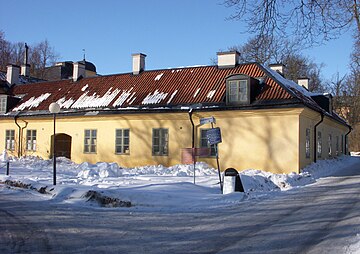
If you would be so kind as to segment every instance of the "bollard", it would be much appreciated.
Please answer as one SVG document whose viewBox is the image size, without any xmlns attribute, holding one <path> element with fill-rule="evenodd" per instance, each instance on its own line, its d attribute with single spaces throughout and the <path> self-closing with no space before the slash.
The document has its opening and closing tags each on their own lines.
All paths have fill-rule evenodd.
<svg viewBox="0 0 360 254">
<path fill-rule="evenodd" d="M 6 174 L 7 175 L 9 175 L 9 161 L 7 161 L 6 164 L 6 169 L 7 167 Z"/>
</svg>

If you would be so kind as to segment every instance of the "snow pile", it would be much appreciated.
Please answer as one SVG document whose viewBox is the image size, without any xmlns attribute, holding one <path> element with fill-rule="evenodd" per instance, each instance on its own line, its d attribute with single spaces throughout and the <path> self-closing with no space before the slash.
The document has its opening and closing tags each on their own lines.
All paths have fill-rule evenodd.
<svg viewBox="0 0 360 254">
<path fill-rule="evenodd" d="M 95 164 L 91 164 L 87 162 L 85 162 L 76 167 L 78 171 L 77 177 L 84 179 L 90 178 L 94 179 L 95 178 L 120 177 L 125 176 L 144 176 L 148 175 L 157 176 L 171 176 L 188 177 L 193 176 L 193 165 L 177 165 L 169 167 L 166 167 L 162 165 L 153 165 L 140 167 L 130 168 L 122 168 L 117 165 L 119 164 L 113 163 L 99 162 Z M 211 168 L 205 163 L 201 162 L 197 162 L 196 167 L 195 174 L 198 176 L 205 176 L 216 175 L 217 173 L 216 169 Z"/>
<path fill-rule="evenodd" d="M 102 178 L 111 177 L 120 177 L 123 175 L 122 171 L 116 163 L 112 163 L 100 162 L 95 164 L 91 164 L 87 162 L 83 162 L 85 163 L 80 164 L 77 169 L 80 170 L 78 174 L 77 173 L 77 177 L 85 179 L 88 178 L 94 178 L 98 177 Z"/>
<path fill-rule="evenodd" d="M 4 162 L 8 161 L 8 155 L 6 150 L 4 150 L 0 156 L 0 161 Z"/>
</svg>

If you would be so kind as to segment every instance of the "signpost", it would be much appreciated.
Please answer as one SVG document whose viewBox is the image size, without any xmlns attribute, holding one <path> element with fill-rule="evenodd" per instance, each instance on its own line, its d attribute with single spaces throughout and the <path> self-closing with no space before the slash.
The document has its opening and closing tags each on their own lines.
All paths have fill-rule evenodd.
<svg viewBox="0 0 360 254">
<path fill-rule="evenodd" d="M 215 123 L 216 125 L 216 121 L 214 117 L 212 116 L 213 117 L 201 118 L 200 121 L 200 125 L 206 124 L 207 123 L 211 123 L 211 129 L 207 130 L 206 135 L 208 142 L 210 145 L 214 145 L 215 147 L 216 156 L 218 172 L 219 176 L 219 180 L 221 191 L 223 190 L 223 186 L 221 178 L 220 167 L 219 161 L 218 150 L 217 144 L 222 142 L 221 133 L 221 131 L 219 127 L 214 128 L 213 124 Z"/>
</svg>

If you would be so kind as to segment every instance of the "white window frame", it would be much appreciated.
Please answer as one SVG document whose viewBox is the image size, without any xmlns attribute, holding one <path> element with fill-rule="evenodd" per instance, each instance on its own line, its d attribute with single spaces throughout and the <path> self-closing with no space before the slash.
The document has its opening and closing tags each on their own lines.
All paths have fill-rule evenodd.
<svg viewBox="0 0 360 254">
<path fill-rule="evenodd" d="M 6 113 L 7 111 L 7 96 L 0 96 L 0 113 Z"/>
<path fill-rule="evenodd" d="M 320 131 L 318 131 L 317 142 L 317 157 L 320 158 L 322 157 L 322 132 Z"/>
<path fill-rule="evenodd" d="M 168 156 L 169 154 L 169 130 L 166 128 L 153 128 L 152 131 L 152 155 L 155 156 Z"/>
<path fill-rule="evenodd" d="M 116 129 L 115 132 L 115 153 L 118 154 L 124 154 L 129 155 L 130 153 L 130 129 L 126 128 L 128 129 Z"/>
<path fill-rule="evenodd" d="M 310 130 L 308 127 L 306 130 L 306 135 L 305 148 L 305 152 L 306 158 L 310 158 L 311 157 L 310 144 L 310 134 L 311 136 Z"/>
<path fill-rule="evenodd" d="M 85 129 L 84 132 L 84 151 L 82 151 L 86 154 L 96 154 L 97 152 L 97 129 Z"/>
<path fill-rule="evenodd" d="M 15 130 L 6 130 L 5 133 L 5 149 L 10 151 L 14 151 L 15 149 Z"/>
<path fill-rule="evenodd" d="M 332 157 L 332 136 L 330 133 L 328 136 L 328 156 L 331 157 Z"/>
<path fill-rule="evenodd" d="M 37 130 L 33 129 L 28 129 L 26 135 L 26 150 L 29 151 L 36 151 L 37 147 Z"/>
</svg>

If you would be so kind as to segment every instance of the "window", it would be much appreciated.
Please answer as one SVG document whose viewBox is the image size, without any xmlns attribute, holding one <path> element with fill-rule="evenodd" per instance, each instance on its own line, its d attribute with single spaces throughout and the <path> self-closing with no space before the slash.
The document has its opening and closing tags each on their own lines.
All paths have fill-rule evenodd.
<svg viewBox="0 0 360 254">
<path fill-rule="evenodd" d="M 258 85 L 259 81 L 248 76 L 247 75 L 237 74 L 238 75 L 233 75 L 227 78 L 226 81 L 226 102 L 229 104 L 250 104 L 250 92 L 251 94 L 250 88 L 252 89 Z"/>
<path fill-rule="evenodd" d="M 210 148 L 210 156 L 216 156 L 216 145 L 210 145 L 208 142 L 208 140 L 206 134 L 209 129 L 201 129 L 200 132 L 200 148 Z"/>
<path fill-rule="evenodd" d="M 164 156 L 168 155 L 168 144 L 169 138 L 168 129 L 162 128 L 156 128 L 158 129 L 153 129 L 152 148 L 152 154 L 156 156 L 161 155 L 159 156 Z"/>
<path fill-rule="evenodd" d="M 317 140 L 317 157 L 320 158 L 322 157 L 322 134 L 319 130 Z"/>
<path fill-rule="evenodd" d="M 37 131 L 35 130 L 27 130 L 26 141 L 27 141 L 26 144 L 26 150 L 29 151 L 36 151 L 36 137 Z"/>
<path fill-rule="evenodd" d="M 5 149 L 13 151 L 15 150 L 15 130 L 6 130 L 5 135 Z"/>
<path fill-rule="evenodd" d="M 329 134 L 328 139 L 328 154 L 330 158 L 332 155 L 332 136 L 333 135 Z"/>
<path fill-rule="evenodd" d="M 341 153 L 344 154 L 344 136 L 342 133 L 341 138 Z"/>
<path fill-rule="evenodd" d="M 307 128 L 306 131 L 306 137 L 305 148 L 306 158 L 310 158 L 310 129 Z"/>
<path fill-rule="evenodd" d="M 116 135 L 115 140 L 115 153 L 118 154 L 130 154 L 129 146 L 130 138 L 130 130 L 128 129 L 116 129 L 115 134 Z"/>
<path fill-rule="evenodd" d="M 97 139 L 97 131 L 96 129 L 92 129 L 92 130 L 89 129 L 84 131 L 84 153 L 96 153 Z"/>
<path fill-rule="evenodd" d="M 229 87 L 228 91 L 229 97 L 229 102 L 232 103 L 243 102 L 243 103 L 247 102 L 248 98 L 247 94 L 248 94 L 247 80 L 233 80 L 229 81 Z"/>
<path fill-rule="evenodd" d="M 340 155 L 339 154 L 339 136 L 336 136 L 336 156 Z"/>
<path fill-rule="evenodd" d="M 0 96 L 0 113 L 6 113 L 7 111 L 7 97 L 5 96 Z"/>
</svg>

